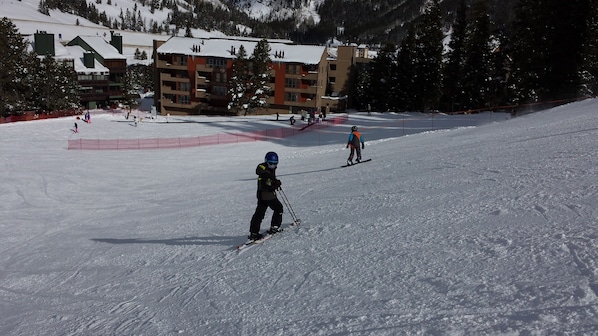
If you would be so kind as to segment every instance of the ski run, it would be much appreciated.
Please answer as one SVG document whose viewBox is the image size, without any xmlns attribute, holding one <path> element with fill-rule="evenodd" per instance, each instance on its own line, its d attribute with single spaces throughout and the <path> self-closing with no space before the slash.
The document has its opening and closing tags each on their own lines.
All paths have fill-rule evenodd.
<svg viewBox="0 0 598 336">
<path fill-rule="evenodd" d="M 288 121 L 275 122 L 275 116 L 225 117 L 172 116 L 169 121 L 145 119 L 136 127 L 122 115 L 91 111 L 91 124 L 79 122 L 78 133 L 71 132 L 75 117 L 0 125 L 0 298 L 0 335 L 541 335 L 598 335 L 598 100 L 590 99 L 514 118 L 503 112 L 453 116 L 421 113 L 350 113 L 348 123 L 320 129 L 311 127 L 295 136 L 261 141 L 172 149 L 119 150 L 67 150 L 68 139 L 144 139 L 186 137 L 255 131 L 290 126 Z M 276 151 L 280 158 L 277 175 L 301 223 L 299 231 L 288 230 L 241 253 L 234 248 L 246 241 L 251 217 L 256 205 L 256 167 L 268 151 Z M 357 125 L 367 142 L 361 155 L 373 161 L 347 169 L 339 167 L 348 159 L 346 143 L 352 125 Z M 262 232 L 269 227 L 270 209 L 262 223 Z M 286 207 L 282 223 L 293 222 Z"/>
</svg>

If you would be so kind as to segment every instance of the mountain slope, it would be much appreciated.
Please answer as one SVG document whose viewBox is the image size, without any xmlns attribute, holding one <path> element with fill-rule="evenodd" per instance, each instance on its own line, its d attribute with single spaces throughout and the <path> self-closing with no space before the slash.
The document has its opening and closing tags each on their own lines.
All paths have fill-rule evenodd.
<svg viewBox="0 0 598 336">
<path fill-rule="evenodd" d="M 133 30 L 170 35 L 175 27 L 179 29 L 178 35 L 184 35 L 186 26 L 209 31 L 218 30 L 230 35 L 245 34 L 262 37 L 283 38 L 291 37 L 301 43 L 323 43 L 333 37 L 352 42 L 378 43 L 385 42 L 398 43 L 404 36 L 410 23 L 417 20 L 427 2 L 426 0 L 406 1 L 373 0 L 365 1 L 343 0 L 316 0 L 294 1 L 257 0 L 201 1 L 191 4 L 182 0 L 157 2 L 127 0 L 110 2 L 106 0 L 97 1 L 86 0 L 90 10 L 97 11 L 100 16 L 105 15 L 104 21 L 108 20 L 112 29 L 123 30 Z M 13 19 L 66 24 L 88 26 L 93 23 L 80 17 L 51 9 L 48 16 L 38 13 L 40 0 L 23 0 L 3 5 L 3 15 Z M 490 0 L 490 13 L 498 25 L 503 25 L 511 20 L 510 14 L 513 6 L 518 0 L 499 1 Z M 447 26 L 451 23 L 458 4 L 457 0 L 447 0 L 441 2 Z M 475 0 L 469 0 L 470 5 Z"/>
</svg>

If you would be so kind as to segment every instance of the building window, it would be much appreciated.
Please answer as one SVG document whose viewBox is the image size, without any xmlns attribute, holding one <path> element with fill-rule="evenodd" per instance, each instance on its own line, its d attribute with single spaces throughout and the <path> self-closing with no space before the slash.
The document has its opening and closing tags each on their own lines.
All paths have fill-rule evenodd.
<svg viewBox="0 0 598 336">
<path fill-rule="evenodd" d="M 329 77 L 329 83 L 333 84 L 336 83 L 336 77 Z"/>
<path fill-rule="evenodd" d="M 285 81 L 285 87 L 290 88 L 299 88 L 299 80 L 297 79 L 290 78 L 286 78 Z"/>
<path fill-rule="evenodd" d="M 215 75 L 215 82 L 226 82 L 227 80 L 227 76 L 226 72 L 216 72 Z"/>
<path fill-rule="evenodd" d="M 178 100 L 177 102 L 181 104 L 189 104 L 190 102 L 190 96 L 184 95 L 180 95 L 176 97 L 178 98 Z"/>
<path fill-rule="evenodd" d="M 179 83 L 179 85 L 178 90 L 181 91 L 189 91 L 190 89 L 190 83 L 188 83 L 182 82 L 184 83 Z"/>
<path fill-rule="evenodd" d="M 286 68 L 286 73 L 289 74 L 300 74 L 300 66 L 295 64 L 288 64 Z"/>
<path fill-rule="evenodd" d="M 170 101 L 172 103 L 174 103 L 175 96 L 171 94 L 164 94 L 163 96 L 163 100 Z"/>
<path fill-rule="evenodd" d="M 330 64 L 330 70 L 332 71 L 336 71 L 337 66 L 335 65 L 337 64 Z"/>
<path fill-rule="evenodd" d="M 294 101 L 294 102 L 298 101 L 298 93 L 290 92 L 285 92 L 285 101 Z"/>
<path fill-rule="evenodd" d="M 226 65 L 226 59 L 222 58 L 209 58 L 206 60 L 206 64 L 211 67 L 225 67 Z"/>
<path fill-rule="evenodd" d="M 220 96 L 226 96 L 227 94 L 227 88 L 223 86 L 213 86 L 212 89 L 212 94 Z"/>
</svg>

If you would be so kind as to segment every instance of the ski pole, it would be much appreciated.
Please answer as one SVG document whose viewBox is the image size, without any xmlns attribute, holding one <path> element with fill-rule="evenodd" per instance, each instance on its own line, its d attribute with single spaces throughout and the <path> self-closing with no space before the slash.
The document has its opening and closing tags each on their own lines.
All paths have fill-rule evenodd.
<svg viewBox="0 0 598 336">
<path fill-rule="evenodd" d="M 294 225 L 299 225 L 301 222 L 301 220 L 299 219 L 291 206 L 289 201 L 287 197 L 282 188 L 283 187 L 279 187 L 280 195 L 281 193 L 281 198 L 283 201 L 283 202 L 289 211 L 289 212 L 291 215 L 292 216 Z"/>
</svg>

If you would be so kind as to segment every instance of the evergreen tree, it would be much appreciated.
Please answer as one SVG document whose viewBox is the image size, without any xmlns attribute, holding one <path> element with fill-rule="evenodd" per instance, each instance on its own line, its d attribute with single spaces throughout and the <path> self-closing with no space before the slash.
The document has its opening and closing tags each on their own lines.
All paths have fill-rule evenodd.
<svg viewBox="0 0 598 336">
<path fill-rule="evenodd" d="M 249 109 L 252 111 L 258 108 L 267 108 L 268 105 L 267 100 L 271 91 L 270 82 L 270 65 L 272 62 L 270 56 L 270 47 L 268 41 L 265 39 L 261 39 L 256 45 L 250 58 L 251 64 L 251 69 L 250 84 L 248 92 L 249 94 Z"/>
<path fill-rule="evenodd" d="M 79 86 L 77 74 L 71 64 L 64 62 L 58 64 L 57 74 L 56 89 L 58 99 L 55 106 L 59 109 L 72 109 L 80 106 L 81 97 L 79 91 Z"/>
<path fill-rule="evenodd" d="M 416 49 L 415 30 L 412 26 L 408 31 L 407 35 L 401 43 L 397 58 L 397 77 L 396 106 L 396 110 L 410 110 L 412 111 L 418 108 L 419 106 L 416 102 L 418 94 L 415 86 L 416 68 L 414 64 L 416 57 Z"/>
<path fill-rule="evenodd" d="M 576 96 L 581 86 L 580 72 L 583 62 L 583 52 L 591 0 L 573 0 L 565 2 L 558 0 L 521 0 L 515 11 L 516 18 L 511 39 L 513 43 L 513 81 L 510 88 L 513 101 L 519 103 L 571 98 Z"/>
<path fill-rule="evenodd" d="M 244 104 L 247 104 L 247 90 L 250 72 L 249 71 L 249 62 L 247 52 L 242 44 L 235 55 L 237 57 L 233 60 L 232 67 L 232 76 L 229 82 L 230 87 L 229 92 L 231 99 L 228 105 L 228 110 L 238 115 Z"/>
<path fill-rule="evenodd" d="M 507 78 L 509 77 L 510 69 L 510 57 L 508 47 L 508 40 L 503 30 L 496 30 L 491 37 L 492 52 L 490 56 L 490 92 L 487 100 L 489 106 L 502 106 L 508 103 L 507 98 Z"/>
<path fill-rule="evenodd" d="M 427 6 L 418 26 L 415 42 L 415 55 L 414 66 L 416 70 L 414 81 L 415 88 L 417 89 L 418 109 L 425 110 L 436 109 L 440 98 L 442 81 L 441 71 L 443 55 L 443 41 L 444 35 L 442 31 L 442 19 L 440 6 L 438 0 L 432 0 L 432 2 Z"/>
<path fill-rule="evenodd" d="M 186 25 L 185 35 L 183 36 L 187 37 L 192 38 L 193 36 L 191 29 L 191 26 L 189 22 Z"/>
<path fill-rule="evenodd" d="M 0 51 L 0 116 L 6 116 L 17 111 L 21 111 L 28 108 L 27 100 L 30 96 L 30 89 L 28 76 L 29 66 L 35 62 L 35 57 L 27 51 L 28 43 L 22 39 L 15 25 L 7 17 L 0 19 Z"/>
<path fill-rule="evenodd" d="M 349 93 L 349 96 L 353 105 L 354 106 L 360 109 L 364 109 L 369 104 L 373 101 L 372 92 L 370 85 L 371 79 L 371 68 L 372 68 L 370 63 L 360 63 L 351 66 L 351 78 L 354 78 L 354 80 L 350 82 L 354 85 L 352 89 Z"/>
<path fill-rule="evenodd" d="M 490 18 L 488 14 L 487 0 L 478 0 L 474 7 L 472 14 L 472 18 L 467 27 L 465 43 L 464 45 L 465 53 L 464 65 L 462 71 L 463 75 L 462 77 L 463 81 L 462 86 L 465 96 L 462 105 L 462 109 L 477 109 L 485 106 L 490 96 L 491 87 L 491 53 Z"/>
<path fill-rule="evenodd" d="M 597 96 L 598 94 L 598 2 L 595 1 L 591 2 L 591 6 L 588 17 L 586 39 L 584 44 L 583 53 L 584 56 L 580 76 L 583 84 L 581 94 Z"/>
<path fill-rule="evenodd" d="M 50 111 L 69 109 L 79 106 L 80 98 L 78 91 L 78 85 L 76 73 L 70 64 L 63 62 L 57 63 L 52 56 L 47 55 L 41 59 L 35 58 L 35 65 L 31 67 L 30 73 L 31 83 L 31 93 L 30 100 L 35 109 Z"/>
<path fill-rule="evenodd" d="M 465 54 L 464 45 L 466 36 L 467 22 L 467 9 L 466 0 L 461 0 L 456 15 L 455 22 L 452 27 L 451 39 L 448 45 L 449 50 L 446 56 L 446 63 L 443 70 L 443 94 L 441 100 L 441 109 L 448 111 L 453 111 L 462 108 L 463 100 L 463 74 Z"/>
<path fill-rule="evenodd" d="M 129 112 L 135 107 L 139 104 L 138 98 L 139 86 L 139 68 L 141 67 L 135 66 L 131 66 L 127 68 L 122 80 L 124 86 L 123 89 L 123 103 L 128 106 Z"/>
<path fill-rule="evenodd" d="M 555 26 L 554 31 L 554 37 L 549 40 L 550 46 L 550 70 L 547 75 L 547 91 L 551 99 L 563 99 L 576 98 L 579 93 L 581 85 L 581 80 L 579 76 L 579 72 L 583 64 L 583 48 L 585 40 L 588 17 L 590 10 L 590 3 L 597 0 L 571 0 L 565 1 L 553 0 L 555 9 L 552 13 L 551 20 Z"/>
<path fill-rule="evenodd" d="M 546 78 L 544 68 L 548 63 L 548 47 L 545 41 L 547 37 L 545 30 L 551 29 L 547 27 L 542 27 L 547 23 L 546 13 L 542 12 L 542 8 L 548 0 L 521 0 L 519 4 L 515 9 L 515 19 L 512 40 L 513 45 L 512 50 L 513 59 L 511 84 L 509 89 L 512 102 L 517 103 L 535 102 L 539 100 L 539 96 L 538 91 L 541 86 L 541 82 Z"/>
<path fill-rule="evenodd" d="M 374 109 L 381 111 L 388 111 L 394 103 L 392 102 L 395 98 L 392 93 L 397 91 L 394 88 L 396 84 L 396 73 L 395 69 L 396 63 L 396 46 L 392 44 L 388 44 L 381 49 L 376 57 L 371 63 L 371 71 L 369 87 L 371 91 L 370 95 L 372 98 L 371 104 Z"/>
</svg>

